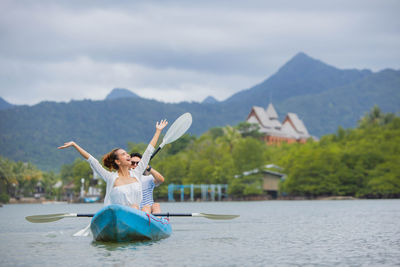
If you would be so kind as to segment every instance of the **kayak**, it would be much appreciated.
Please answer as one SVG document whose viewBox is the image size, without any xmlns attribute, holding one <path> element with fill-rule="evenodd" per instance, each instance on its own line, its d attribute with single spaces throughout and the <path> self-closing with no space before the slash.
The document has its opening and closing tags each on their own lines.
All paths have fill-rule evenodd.
<svg viewBox="0 0 400 267">
<path fill-rule="evenodd" d="M 145 212 L 125 206 L 119 205 L 109 205 L 97 212 L 92 219 L 90 228 L 95 241 L 116 242 L 141 241 L 142 240 L 157 240 L 171 236 L 172 229 L 168 219 L 163 217 L 159 218 Z"/>
</svg>

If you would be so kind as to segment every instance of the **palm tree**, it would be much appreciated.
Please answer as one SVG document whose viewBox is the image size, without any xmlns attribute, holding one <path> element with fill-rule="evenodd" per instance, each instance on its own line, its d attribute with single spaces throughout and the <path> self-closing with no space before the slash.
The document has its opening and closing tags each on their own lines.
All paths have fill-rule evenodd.
<svg viewBox="0 0 400 267">
<path fill-rule="evenodd" d="M 384 125 L 389 123 L 395 118 L 395 114 L 391 113 L 384 114 L 381 110 L 377 105 L 374 105 L 370 112 L 365 114 L 365 116 L 361 118 L 359 122 L 359 127 L 364 128 L 370 125 Z"/>
<path fill-rule="evenodd" d="M 234 151 L 233 150 L 234 145 L 241 139 L 241 135 L 239 131 L 236 129 L 230 126 L 223 127 L 224 135 L 218 138 L 220 142 L 224 142 L 228 144 L 230 149 L 230 152 Z"/>
</svg>

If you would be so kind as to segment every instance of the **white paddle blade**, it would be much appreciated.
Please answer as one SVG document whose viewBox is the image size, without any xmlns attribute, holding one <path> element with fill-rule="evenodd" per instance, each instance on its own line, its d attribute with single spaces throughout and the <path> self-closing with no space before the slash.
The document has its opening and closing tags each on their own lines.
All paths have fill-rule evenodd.
<svg viewBox="0 0 400 267">
<path fill-rule="evenodd" d="M 190 127 L 192 123 L 192 116 L 191 114 L 187 112 L 178 117 L 170 127 L 167 132 L 164 138 L 160 147 L 162 147 L 166 144 L 168 144 L 176 140 L 184 134 Z"/>
<path fill-rule="evenodd" d="M 208 219 L 217 220 L 228 220 L 236 218 L 240 216 L 241 215 L 233 215 L 215 214 L 197 213 L 192 213 L 192 216 L 195 217 L 203 217 Z"/>
<path fill-rule="evenodd" d="M 67 217 L 75 217 L 78 215 L 74 213 L 65 213 L 63 214 L 54 214 L 42 215 L 38 215 L 28 216 L 24 218 L 27 220 L 33 223 L 40 223 L 53 222 L 61 219 Z"/>
<path fill-rule="evenodd" d="M 79 236 L 83 236 L 85 237 L 90 235 L 90 224 L 91 226 L 90 222 L 86 227 L 80 230 L 74 234 L 72 235 L 76 237 Z"/>
</svg>

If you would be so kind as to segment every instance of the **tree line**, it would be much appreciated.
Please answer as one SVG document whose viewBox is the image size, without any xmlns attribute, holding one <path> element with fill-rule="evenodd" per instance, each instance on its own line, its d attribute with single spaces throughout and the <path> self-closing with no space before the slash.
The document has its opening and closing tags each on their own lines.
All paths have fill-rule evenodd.
<svg viewBox="0 0 400 267">
<path fill-rule="evenodd" d="M 244 172 L 256 169 L 261 170 L 268 164 L 280 165 L 287 177 L 280 183 L 280 195 L 299 196 L 310 198 L 322 196 L 350 196 L 364 198 L 396 198 L 400 196 L 400 117 L 390 113 L 385 114 L 376 106 L 360 120 L 357 127 L 353 129 L 344 129 L 339 127 L 336 133 L 323 136 L 319 141 L 310 140 L 305 144 L 282 144 L 278 146 L 266 146 L 261 140 L 257 125 L 242 122 L 234 127 L 229 126 L 212 128 L 201 136 L 185 135 L 173 143 L 168 145 L 152 160 L 151 165 L 165 176 L 166 182 L 155 190 L 155 198 L 167 198 L 167 184 L 228 184 L 228 193 L 233 197 L 256 196 L 265 194 L 262 188 L 263 177 L 261 172 L 245 176 Z M 30 163 L 14 162 L 0 156 L 0 201 L 7 202 L 9 197 L 32 196 L 40 189 L 48 199 L 61 199 L 62 187 L 54 185 L 74 184 L 75 193 L 79 192 L 81 185 L 80 179 L 84 176 L 86 191 L 89 186 L 93 173 L 88 163 L 79 157 L 71 164 L 63 165 L 59 173 L 41 171 Z M 139 143 L 128 143 L 128 152 L 143 152 L 147 144 Z"/>
</svg>

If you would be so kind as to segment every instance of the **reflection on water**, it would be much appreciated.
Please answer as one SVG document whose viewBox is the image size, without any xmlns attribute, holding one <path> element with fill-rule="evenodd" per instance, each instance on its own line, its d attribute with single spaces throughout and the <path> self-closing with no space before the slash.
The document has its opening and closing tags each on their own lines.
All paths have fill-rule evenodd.
<svg viewBox="0 0 400 267">
<path fill-rule="evenodd" d="M 51 238 L 56 238 L 56 237 L 64 235 L 64 232 L 62 231 L 53 231 L 48 233 L 44 236 Z"/>
<path fill-rule="evenodd" d="M 140 265 L 171 266 L 294 266 L 330 266 L 334 265 L 347 266 L 374 266 L 381 265 L 392 266 L 400 264 L 400 200 L 355 200 L 351 201 L 287 201 L 188 203 L 163 203 L 162 207 L 165 212 L 184 213 L 199 212 L 221 214 L 241 214 L 240 218 L 223 221 L 216 221 L 193 217 L 171 218 L 172 235 L 168 238 L 157 241 L 146 241 L 130 243 L 109 243 L 93 242 L 91 237 L 73 237 L 74 233 L 89 224 L 90 218 L 66 218 L 56 222 L 35 224 L 27 222 L 24 217 L 30 215 L 71 212 L 76 213 L 94 213 L 103 206 L 99 204 L 19 205 L 5 205 L 0 210 L 0 266 L 56 266 L 64 263 L 73 266 L 136 266 Z"/>
<path fill-rule="evenodd" d="M 113 242 L 105 242 L 93 241 L 91 244 L 92 246 L 100 249 L 104 249 L 109 251 L 124 250 L 136 250 L 142 246 L 150 246 L 155 243 L 160 242 L 158 241 L 152 241 L 148 240 L 146 241 L 124 242 L 119 243 Z"/>
</svg>

